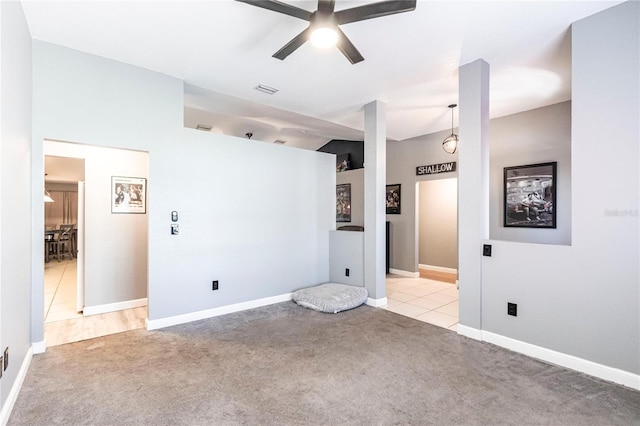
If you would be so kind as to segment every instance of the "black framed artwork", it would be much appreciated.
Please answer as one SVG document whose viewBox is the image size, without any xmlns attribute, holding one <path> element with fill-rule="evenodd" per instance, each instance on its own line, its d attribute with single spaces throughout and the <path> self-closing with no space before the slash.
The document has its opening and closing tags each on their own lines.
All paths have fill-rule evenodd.
<svg viewBox="0 0 640 426">
<path fill-rule="evenodd" d="M 121 213 L 146 214 L 146 178 L 130 177 L 112 176 L 111 181 L 111 213 Z"/>
<path fill-rule="evenodd" d="M 401 214 L 401 184 L 393 184 L 391 185 L 386 185 L 386 214 Z"/>
<path fill-rule="evenodd" d="M 351 184 L 337 184 L 336 187 L 336 222 L 351 222 Z"/>
<path fill-rule="evenodd" d="M 504 167 L 504 227 L 551 228 L 556 228 L 556 198 L 557 162 L 544 163 L 509 167 Z"/>
</svg>

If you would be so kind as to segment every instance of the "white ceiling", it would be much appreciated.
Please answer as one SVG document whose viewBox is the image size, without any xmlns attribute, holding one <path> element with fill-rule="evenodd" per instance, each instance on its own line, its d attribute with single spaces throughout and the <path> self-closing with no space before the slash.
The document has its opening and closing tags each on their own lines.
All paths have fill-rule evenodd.
<svg viewBox="0 0 640 426">
<path fill-rule="evenodd" d="M 491 117 L 498 117 L 571 99 L 569 24 L 622 1 L 419 1 L 415 11 L 343 25 L 342 29 L 366 60 L 352 66 L 336 48 L 321 50 L 307 43 L 282 62 L 270 56 L 307 26 L 306 21 L 234 1 L 22 1 L 33 38 L 132 64 L 185 80 L 185 126 L 208 124 L 217 132 L 244 137 L 247 132 L 253 133 L 253 139 L 267 141 L 284 140 L 290 145 L 316 149 L 331 139 L 362 139 L 363 123 L 362 106 L 377 99 L 387 104 L 387 133 L 390 140 L 402 140 L 450 128 L 452 119 L 447 104 L 458 103 L 458 66 L 482 58 L 491 64 Z M 374 1 L 336 0 L 336 11 Z M 287 0 L 291 4 L 312 11 L 316 10 L 317 2 Z M 260 83 L 279 89 L 273 96 L 253 90 Z"/>
<path fill-rule="evenodd" d="M 80 181 L 84 181 L 85 163 L 84 159 L 50 156 L 45 156 L 44 164 L 45 168 L 45 182 L 66 183 L 75 183 Z"/>
</svg>

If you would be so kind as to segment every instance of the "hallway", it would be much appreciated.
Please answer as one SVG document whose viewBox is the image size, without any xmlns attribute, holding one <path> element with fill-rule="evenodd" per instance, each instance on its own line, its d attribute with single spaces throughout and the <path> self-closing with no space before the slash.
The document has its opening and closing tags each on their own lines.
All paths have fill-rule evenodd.
<svg viewBox="0 0 640 426">
<path fill-rule="evenodd" d="M 396 275 L 388 275 L 386 279 L 388 304 L 382 308 L 390 311 L 441 327 L 456 331 L 459 317 L 459 293 L 456 284 L 422 278 L 409 278 Z"/>
</svg>

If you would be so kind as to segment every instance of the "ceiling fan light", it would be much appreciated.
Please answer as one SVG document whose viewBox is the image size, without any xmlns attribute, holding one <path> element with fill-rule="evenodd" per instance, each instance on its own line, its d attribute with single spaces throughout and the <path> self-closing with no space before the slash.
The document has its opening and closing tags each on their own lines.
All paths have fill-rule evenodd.
<svg viewBox="0 0 640 426">
<path fill-rule="evenodd" d="M 311 35 L 311 40 L 314 46 L 321 48 L 327 48 L 335 46 L 337 42 L 338 38 L 338 33 L 333 28 L 327 27 L 321 27 L 314 30 Z"/>
<path fill-rule="evenodd" d="M 444 151 L 450 154 L 454 154 L 457 150 L 459 139 L 457 135 L 452 133 L 451 135 L 444 140 L 442 144 Z"/>
</svg>

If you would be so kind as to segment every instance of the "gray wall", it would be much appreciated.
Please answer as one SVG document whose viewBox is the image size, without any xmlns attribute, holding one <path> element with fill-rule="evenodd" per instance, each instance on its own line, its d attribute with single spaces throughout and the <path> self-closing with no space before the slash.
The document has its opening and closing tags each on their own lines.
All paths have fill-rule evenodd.
<svg viewBox="0 0 640 426">
<path fill-rule="evenodd" d="M 640 100 L 640 3 L 628 2 L 575 23 L 572 28 L 572 194 L 572 245 L 531 244 L 493 240 L 493 256 L 482 260 L 482 328 L 496 334 L 635 374 L 640 373 L 640 252 L 639 243 L 640 175 L 640 130 L 638 126 Z M 507 301 L 518 303 L 518 318 L 506 316 Z"/>
<path fill-rule="evenodd" d="M 393 269 L 410 272 L 418 272 L 418 241 L 416 225 L 417 223 L 416 182 L 436 180 L 457 177 L 457 172 L 453 172 L 423 176 L 416 176 L 416 167 L 426 165 L 457 161 L 457 154 L 451 155 L 446 153 L 442 148 L 442 141 L 452 132 L 444 131 L 404 141 L 387 141 L 387 184 L 401 184 L 402 191 L 401 198 L 401 215 L 386 215 L 387 221 L 391 222 L 390 267 Z"/>
<path fill-rule="evenodd" d="M 571 102 L 565 102 L 497 119 L 491 120 L 490 139 L 490 239 L 536 243 L 571 245 Z M 503 167 L 550 162 L 557 161 L 556 203 L 557 229 L 546 229 L 503 227 L 504 216 Z"/>
<path fill-rule="evenodd" d="M 458 269 L 458 257 L 457 224 L 458 218 L 457 179 L 451 178 L 419 182 L 419 264 L 436 267 Z"/>
<path fill-rule="evenodd" d="M 336 283 L 358 286 L 364 286 L 364 233 L 357 231 L 330 231 L 330 274 L 329 278 L 331 282 Z M 346 276 L 346 269 L 349 268 L 349 277 Z"/>
<path fill-rule="evenodd" d="M 571 244 L 571 102 L 564 103 L 490 120 L 490 146 L 491 188 L 490 230 L 492 238 L 514 241 L 523 241 L 552 244 Z M 401 142 L 387 142 L 387 183 L 402 183 L 402 215 L 386 215 L 392 224 L 391 268 L 412 272 L 417 272 L 419 242 L 416 237 L 416 219 L 415 191 L 411 190 L 418 181 L 446 179 L 457 176 L 457 172 L 426 176 L 415 176 L 415 166 L 457 161 L 457 154 L 449 155 L 442 150 L 441 143 L 451 132 L 445 131 Z M 503 167 L 536 163 L 558 160 L 558 191 L 557 229 L 540 230 L 513 228 L 503 229 L 502 224 L 503 217 L 502 208 L 503 203 L 502 188 Z"/>
<path fill-rule="evenodd" d="M 42 140 L 47 138 L 107 147 L 134 149 L 149 152 L 148 216 L 149 220 L 148 285 L 149 319 L 154 320 L 287 293 L 299 288 L 325 282 L 329 276 L 329 230 L 335 227 L 335 163 L 332 155 L 202 132 L 183 128 L 183 82 L 161 74 L 50 44 L 34 41 L 34 162 L 32 170 L 34 193 L 42 189 Z M 42 325 L 42 300 L 32 307 L 36 341 Z M 170 213 L 173 209 L 180 213 L 180 236 L 169 235 Z M 42 294 L 42 279 L 34 276 L 34 292 Z M 214 278 L 220 281 L 220 290 L 211 292 L 211 282 Z M 42 223 L 42 214 L 34 211 L 34 223 Z"/>
<path fill-rule="evenodd" d="M 336 184 L 344 184 L 349 183 L 351 186 L 351 222 L 336 222 L 336 227 L 348 225 L 355 226 L 364 226 L 364 168 L 342 172 L 336 174 Z"/>
<path fill-rule="evenodd" d="M 0 305 L 0 352 L 9 347 L 11 361 L 0 382 L 0 406 L 4 407 L 10 392 L 16 383 L 16 378 L 30 347 L 30 308 L 31 244 L 29 238 L 24 238 L 30 234 L 30 177 L 29 168 L 32 106 L 31 97 L 31 39 L 20 2 L 0 2 L 0 54 L 0 90 L 2 94 L 0 109 Z M 43 211 L 43 192 L 40 190 L 37 207 Z M 8 419 L 0 417 L 0 422 L 4 423 Z"/>
</svg>

